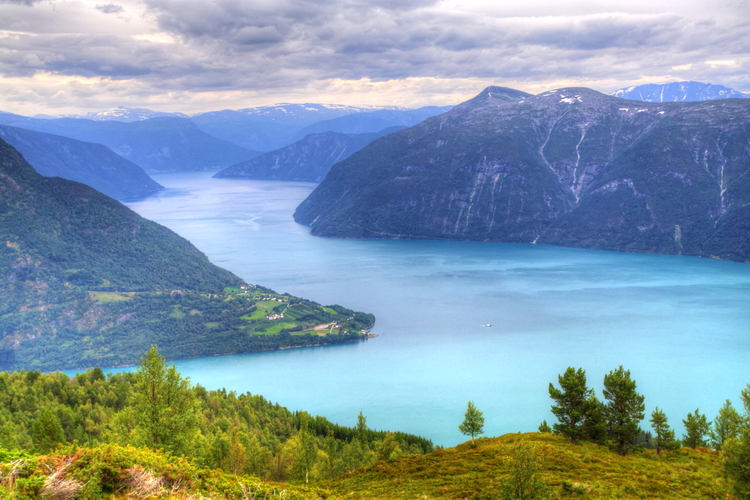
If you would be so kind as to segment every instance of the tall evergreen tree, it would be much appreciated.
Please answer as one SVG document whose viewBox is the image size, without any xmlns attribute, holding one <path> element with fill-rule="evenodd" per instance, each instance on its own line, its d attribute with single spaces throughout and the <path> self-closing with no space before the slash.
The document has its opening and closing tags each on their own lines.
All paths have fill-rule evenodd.
<svg viewBox="0 0 750 500">
<path fill-rule="evenodd" d="M 652 412 L 650 421 L 655 434 L 655 443 L 657 455 L 664 449 L 670 449 L 674 443 L 674 431 L 672 430 L 667 422 L 667 416 L 657 406 Z"/>
<path fill-rule="evenodd" d="M 484 418 L 482 412 L 477 409 L 473 402 L 469 401 L 467 407 L 464 420 L 459 426 L 459 429 L 462 434 L 471 436 L 472 446 L 475 445 L 474 437 L 483 433 Z"/>
<path fill-rule="evenodd" d="M 174 364 L 167 364 L 164 357 L 159 354 L 156 346 L 152 346 L 142 359 L 136 371 L 136 382 L 133 397 L 133 406 L 135 410 L 135 425 L 141 434 L 145 445 L 154 449 L 161 448 L 174 453 L 183 452 L 189 443 L 189 439 L 196 422 L 196 418 L 194 406 L 195 400 L 190 390 L 189 379 L 182 378 Z"/>
<path fill-rule="evenodd" d="M 731 481 L 733 493 L 735 498 L 745 500 L 750 499 L 750 384 L 749 384 L 742 390 L 741 395 L 745 412 L 743 416 L 743 421 L 738 436 L 725 442 L 722 450 L 724 457 L 724 470 L 726 475 Z"/>
<path fill-rule="evenodd" d="M 48 408 L 44 408 L 40 414 L 34 422 L 32 429 L 32 438 L 35 448 L 38 452 L 45 453 L 55 448 L 57 444 L 65 442 L 65 437 L 63 429 L 59 419 L 55 413 Z"/>
<path fill-rule="evenodd" d="M 582 368 L 576 369 L 568 367 L 563 375 L 558 375 L 559 389 L 555 388 L 553 384 L 549 384 L 549 394 L 556 404 L 552 406 L 551 410 L 560 422 L 553 424 L 553 430 L 569 438 L 574 442 L 586 437 L 584 424 L 589 408 L 589 398 L 594 392 L 586 386 L 586 374 Z"/>
<path fill-rule="evenodd" d="M 699 413 L 697 408 L 693 414 L 689 413 L 686 419 L 682 419 L 686 432 L 683 436 L 683 445 L 694 449 L 707 446 L 706 436 L 710 430 L 710 425 L 705 415 Z"/>
<path fill-rule="evenodd" d="M 630 378 L 630 370 L 625 370 L 622 366 L 605 375 L 603 395 L 607 402 L 604 407 L 604 413 L 607 423 L 610 437 L 614 440 L 620 454 L 626 454 L 630 445 L 636 438 L 639 432 L 639 421 L 644 418 L 644 397 L 636 392 L 636 382 Z"/>
<path fill-rule="evenodd" d="M 722 449 L 724 442 L 730 439 L 736 438 L 739 434 L 743 424 L 743 420 L 741 416 L 733 406 L 730 400 L 727 399 L 714 420 L 709 433 L 710 443 L 713 448 L 718 451 Z"/>
</svg>

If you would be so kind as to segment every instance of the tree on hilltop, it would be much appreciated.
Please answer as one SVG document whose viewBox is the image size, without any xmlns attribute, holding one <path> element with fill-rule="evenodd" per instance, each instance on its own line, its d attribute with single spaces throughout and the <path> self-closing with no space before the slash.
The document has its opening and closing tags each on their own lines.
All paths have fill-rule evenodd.
<svg viewBox="0 0 750 500">
<path fill-rule="evenodd" d="M 607 421 L 610 437 L 614 440 L 619 452 L 623 455 L 627 453 L 629 446 L 639 434 L 639 421 L 644 418 L 644 397 L 636 392 L 636 382 L 630 378 L 630 370 L 625 370 L 622 366 L 605 375 L 603 395 L 607 402 L 603 408 L 605 417 Z"/>
<path fill-rule="evenodd" d="M 727 399 L 714 420 L 709 434 L 711 446 L 717 451 L 721 451 L 724 442 L 730 439 L 736 438 L 739 434 L 743 424 L 743 418 L 732 405 L 731 401 Z"/>
<path fill-rule="evenodd" d="M 652 412 L 650 421 L 655 434 L 655 443 L 657 454 L 658 455 L 662 449 L 669 449 L 673 447 L 675 443 L 674 433 L 667 422 L 667 417 L 657 406 Z"/>
<path fill-rule="evenodd" d="M 699 413 L 697 408 L 693 414 L 689 413 L 686 419 L 682 419 L 686 432 L 683 436 L 683 445 L 694 449 L 707 446 L 706 436 L 710 430 L 710 425 L 705 415 Z"/>
<path fill-rule="evenodd" d="M 563 375 L 558 375 L 559 389 L 555 388 L 553 384 L 549 384 L 549 394 L 556 404 L 550 409 L 560 422 L 553 424 L 553 430 L 569 438 L 574 442 L 586 437 L 584 425 L 590 406 L 590 401 L 593 391 L 587 387 L 585 371 L 581 367 L 577 370 L 569 366 Z"/>
<path fill-rule="evenodd" d="M 459 429 L 462 434 L 471 436 L 472 446 L 475 445 L 474 437 L 483 433 L 484 418 L 482 412 L 476 408 L 473 402 L 469 401 L 467 407 L 464 420 L 459 426 Z"/>
</svg>

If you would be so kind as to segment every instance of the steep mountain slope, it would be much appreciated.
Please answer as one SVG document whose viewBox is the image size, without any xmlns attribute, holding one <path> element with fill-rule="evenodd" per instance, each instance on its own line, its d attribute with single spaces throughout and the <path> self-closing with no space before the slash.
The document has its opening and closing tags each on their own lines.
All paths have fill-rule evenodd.
<svg viewBox="0 0 750 500">
<path fill-rule="evenodd" d="M 677 82 L 666 84 L 649 84 L 620 89 L 609 94 L 623 99 L 636 100 L 646 102 L 692 102 L 731 98 L 750 98 L 750 95 L 727 87 L 698 82 L 690 81 L 686 82 Z"/>
<path fill-rule="evenodd" d="M 750 101 L 733 99 L 695 103 L 633 103 L 582 88 L 561 89 L 534 96 L 492 86 L 473 99 L 419 125 L 377 141 L 333 167 L 326 178 L 296 210 L 296 221 L 312 226 L 312 234 L 337 237 L 433 238 L 542 243 L 590 248 L 710 256 L 743 261 L 750 261 L 750 150 Z"/>
<path fill-rule="evenodd" d="M 143 169 L 113 152 L 104 145 L 84 142 L 60 136 L 0 125 L 0 136 L 22 154 L 37 172 L 47 177 L 55 176 L 85 184 L 115 199 L 126 199 L 147 196 L 164 188 L 146 174 Z"/>
<path fill-rule="evenodd" d="M 235 275 L 210 263 L 191 243 L 166 228 L 145 219 L 118 202 L 82 184 L 55 177 L 46 178 L 35 172 L 17 151 L 0 138 L 0 360 L 0 370 L 24 368 L 56 369 L 131 364 L 152 344 L 158 344 L 163 354 L 170 358 L 253 351 L 275 348 L 352 340 L 366 336 L 359 332 L 373 323 L 373 317 L 335 306 L 330 311 L 308 301 L 250 286 Z M 327 338 L 304 333 L 310 322 L 337 323 L 339 330 Z M 290 308 L 287 320 L 267 320 L 265 311 L 257 303 Z M 243 286 L 254 293 L 238 294 Z"/>
<path fill-rule="evenodd" d="M 279 180 L 290 180 L 319 182 L 323 180 L 333 164 L 347 158 L 376 139 L 403 129 L 405 127 L 391 127 L 377 133 L 359 134 L 346 134 L 331 132 L 312 134 L 289 146 L 262 155 L 249 161 L 230 166 L 216 173 L 215 178 L 237 178 Z"/>
<path fill-rule="evenodd" d="M 386 128 L 395 126 L 406 127 L 411 127 L 430 117 L 438 115 L 450 110 L 452 106 L 441 107 L 429 106 L 416 109 L 399 109 L 366 111 L 318 122 L 304 128 L 295 135 L 300 139 L 311 133 L 336 132 L 350 134 L 370 133 L 377 132 Z"/>
<path fill-rule="evenodd" d="M 66 118 L 48 120 L 28 118 L 7 113 L 0 113 L 0 124 L 8 125 L 72 138 L 83 141 L 103 144 L 119 155 L 138 165 L 148 172 L 160 172 L 198 170 L 226 166 L 250 159 L 261 154 L 211 136 L 202 131 L 192 122 L 186 118 L 167 117 L 155 118 L 128 123 L 116 121 L 100 121 Z"/>
<path fill-rule="evenodd" d="M 224 110 L 199 114 L 192 117 L 193 122 L 202 130 L 214 136 L 252 150 L 265 151 L 273 151 L 293 143 L 305 135 L 295 139 L 295 134 L 301 129 L 316 122 L 353 114 L 371 111 L 379 108 L 340 105 L 308 104 L 280 104 L 235 110 Z M 381 130 L 384 126 L 375 130 Z"/>
</svg>

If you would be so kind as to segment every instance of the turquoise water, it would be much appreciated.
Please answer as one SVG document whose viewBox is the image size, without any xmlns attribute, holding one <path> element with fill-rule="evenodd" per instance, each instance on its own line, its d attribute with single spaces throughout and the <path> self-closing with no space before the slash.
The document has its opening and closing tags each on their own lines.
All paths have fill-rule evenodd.
<svg viewBox="0 0 750 500">
<path fill-rule="evenodd" d="M 538 245 L 432 241 L 333 240 L 313 237 L 290 217 L 296 207 L 316 185 L 308 183 L 210 179 L 211 172 L 153 175 L 168 190 L 128 206 L 189 239 L 214 262 L 249 281 L 330 305 L 335 303 L 376 314 L 375 339 L 345 345 L 177 361 L 179 371 L 204 386 L 260 394 L 291 409 L 303 409 L 345 425 L 354 425 L 361 410 L 372 428 L 413 432 L 447 447 L 466 440 L 457 429 L 470 399 L 485 413 L 485 435 L 535 430 L 543 418 L 552 423 L 547 387 L 567 366 L 583 367 L 600 395 L 602 375 L 621 365 L 630 370 L 646 400 L 648 413 L 658 405 L 681 433 L 680 420 L 697 407 L 712 419 L 726 398 L 739 404 L 739 392 L 750 380 L 750 265 L 687 257 L 615 253 Z"/>
</svg>

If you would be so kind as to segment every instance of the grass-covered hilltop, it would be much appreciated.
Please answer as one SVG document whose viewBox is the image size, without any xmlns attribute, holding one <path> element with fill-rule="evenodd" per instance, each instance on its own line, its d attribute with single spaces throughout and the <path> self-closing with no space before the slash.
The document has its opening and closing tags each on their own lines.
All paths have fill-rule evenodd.
<svg viewBox="0 0 750 500">
<path fill-rule="evenodd" d="M 750 135 L 750 99 L 732 99 L 679 103 L 651 103 L 623 100 L 584 88 L 566 88 L 533 95 L 507 88 L 489 87 L 476 97 L 408 129 L 383 137 L 333 166 L 324 181 L 296 208 L 295 221 L 311 226 L 314 236 L 374 238 L 417 238 L 533 243 L 611 250 L 691 255 L 750 262 L 750 155 L 747 145 Z"/>
<path fill-rule="evenodd" d="M 410 434 L 370 430 L 361 411 L 355 427 L 345 427 L 303 412 L 292 412 L 257 395 L 208 390 L 185 379 L 151 347 L 134 373 L 105 374 L 98 368 L 69 377 L 60 373 L 43 374 L 35 370 L 0 374 L 0 498 L 12 500 L 48 499 L 89 500 L 128 498 L 242 500 L 266 498 L 307 499 L 406 499 L 545 500 L 571 498 L 612 499 L 750 499 L 750 385 L 741 392 L 744 414 L 727 402 L 712 423 L 697 410 L 684 418 L 685 436 L 677 440 L 664 413 L 656 407 L 645 423 L 644 402 L 628 372 L 621 367 L 605 376 L 601 402 L 587 386 L 584 370 L 570 368 L 548 387 L 556 422 L 550 427 L 545 420 L 536 433 L 511 433 L 495 438 L 481 438 L 485 417 L 471 402 L 459 429 L 472 440 L 449 449 L 434 449 L 430 441 Z"/>
<path fill-rule="evenodd" d="M 323 307 L 313 302 L 249 285 L 233 274 L 214 265 L 188 241 L 169 230 L 143 218 L 125 206 L 87 186 L 58 178 L 46 178 L 36 173 L 17 151 L 0 139 L 0 369 L 36 368 L 46 370 L 82 367 L 135 364 L 149 345 L 156 344 L 169 359 L 340 342 L 364 338 L 375 318 L 339 306 Z"/>
</svg>

